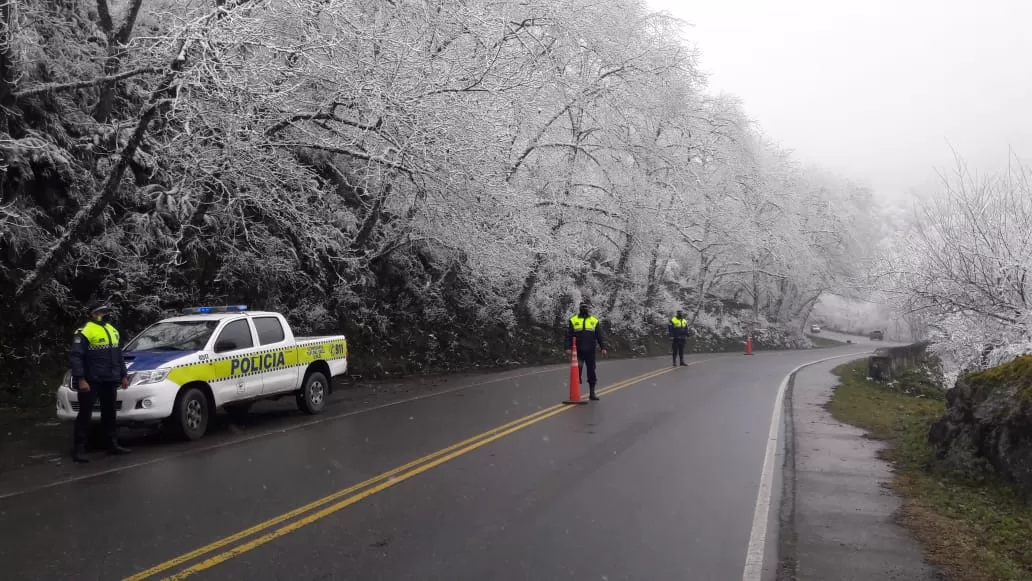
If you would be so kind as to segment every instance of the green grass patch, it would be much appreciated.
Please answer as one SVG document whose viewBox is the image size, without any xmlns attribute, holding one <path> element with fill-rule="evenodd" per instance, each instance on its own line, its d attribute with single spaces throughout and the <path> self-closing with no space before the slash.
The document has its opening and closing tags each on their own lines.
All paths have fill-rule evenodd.
<svg viewBox="0 0 1032 581">
<path fill-rule="evenodd" d="M 927 397 L 917 397 L 866 380 L 866 360 L 839 366 L 835 371 L 841 381 L 827 407 L 836 419 L 868 430 L 872 437 L 887 441 L 888 447 L 881 457 L 895 465 L 896 475 L 892 487 L 905 501 L 897 520 L 913 531 L 925 548 L 929 561 L 939 567 L 947 579 L 970 581 L 1032 581 L 1032 508 L 1012 487 L 996 482 L 974 483 L 941 471 L 936 467 L 927 437 L 931 424 L 944 414 L 944 401 Z"/>
<path fill-rule="evenodd" d="M 901 372 L 891 387 L 893 390 L 901 392 L 905 395 L 916 397 L 943 400 L 945 399 L 945 392 L 941 386 L 941 379 L 934 376 L 927 369 L 917 368 Z"/>
<path fill-rule="evenodd" d="M 805 335 L 811 340 L 815 347 L 821 348 L 834 347 L 844 346 L 846 343 L 818 335 L 810 334 Z"/>
</svg>

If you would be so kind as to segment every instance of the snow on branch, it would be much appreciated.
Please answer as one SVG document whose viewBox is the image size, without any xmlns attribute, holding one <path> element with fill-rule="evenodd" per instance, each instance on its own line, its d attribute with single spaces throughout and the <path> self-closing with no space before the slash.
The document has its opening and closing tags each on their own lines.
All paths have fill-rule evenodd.
<svg viewBox="0 0 1032 581">
<path fill-rule="evenodd" d="M 123 72 L 118 74 L 80 81 L 61 83 L 50 83 L 27 88 L 13 93 L 13 96 L 17 99 L 21 99 L 45 93 L 49 93 L 87 88 L 118 81 L 146 74 L 153 73 L 162 72 L 163 68 L 147 66 Z"/>
</svg>

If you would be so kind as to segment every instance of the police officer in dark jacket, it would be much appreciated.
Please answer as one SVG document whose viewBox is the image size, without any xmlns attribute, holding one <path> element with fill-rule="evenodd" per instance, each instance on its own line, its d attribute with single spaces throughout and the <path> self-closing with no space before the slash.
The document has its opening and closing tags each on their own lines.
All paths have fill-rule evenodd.
<svg viewBox="0 0 1032 581">
<path fill-rule="evenodd" d="M 598 319 L 590 315 L 590 304 L 586 301 L 579 304 L 579 313 L 570 319 L 565 341 L 566 356 L 572 355 L 572 341 L 575 336 L 576 341 L 578 361 L 581 369 L 587 368 L 587 375 L 590 391 L 589 400 L 599 400 L 595 393 L 597 381 L 596 368 L 596 349 L 600 348 L 603 355 L 607 355 L 607 349 L 604 334 Z"/>
<path fill-rule="evenodd" d="M 129 384 L 127 369 L 123 356 L 119 333 L 110 322 L 112 308 L 105 304 L 96 304 L 90 308 L 90 320 L 82 327 L 77 329 L 73 337 L 70 356 L 70 364 L 73 388 L 77 391 L 79 408 L 75 422 L 74 435 L 73 460 L 77 462 L 88 462 L 84 455 L 95 401 L 99 401 L 103 426 L 106 433 L 108 451 L 113 454 L 124 454 L 130 451 L 119 445 L 116 435 L 116 405 L 118 388 L 127 389 Z"/>
<path fill-rule="evenodd" d="M 684 351 L 687 338 L 689 334 L 688 321 L 684 318 L 684 314 L 682 310 L 678 310 L 668 325 L 668 329 L 672 342 L 673 365 L 677 366 L 679 357 L 681 366 L 686 366 L 684 359 Z"/>
</svg>

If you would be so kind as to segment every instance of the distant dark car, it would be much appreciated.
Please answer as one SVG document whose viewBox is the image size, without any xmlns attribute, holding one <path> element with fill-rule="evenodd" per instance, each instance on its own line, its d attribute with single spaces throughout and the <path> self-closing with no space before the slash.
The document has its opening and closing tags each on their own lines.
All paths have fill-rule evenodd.
<svg viewBox="0 0 1032 581">
<path fill-rule="evenodd" d="M 875 331 L 870 332 L 869 336 L 870 340 L 878 340 L 880 341 L 884 339 L 883 334 L 883 332 L 879 330 L 875 330 Z"/>
</svg>

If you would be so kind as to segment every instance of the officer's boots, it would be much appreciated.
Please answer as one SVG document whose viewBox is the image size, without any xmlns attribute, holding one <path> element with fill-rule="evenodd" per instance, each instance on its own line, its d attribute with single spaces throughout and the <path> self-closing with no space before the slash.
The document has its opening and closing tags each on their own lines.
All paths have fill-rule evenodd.
<svg viewBox="0 0 1032 581">
<path fill-rule="evenodd" d="M 86 457 L 85 450 L 85 446 L 79 443 L 76 443 L 73 448 L 72 454 L 72 458 L 73 462 L 80 463 L 88 463 L 89 459 Z"/>
<path fill-rule="evenodd" d="M 595 385 L 589 385 L 590 389 L 589 400 L 598 401 L 599 399 L 595 392 Z"/>
<path fill-rule="evenodd" d="M 129 449 L 124 447 L 119 443 L 119 439 L 113 434 L 111 434 L 111 438 L 107 442 L 107 454 L 129 454 Z"/>
</svg>

